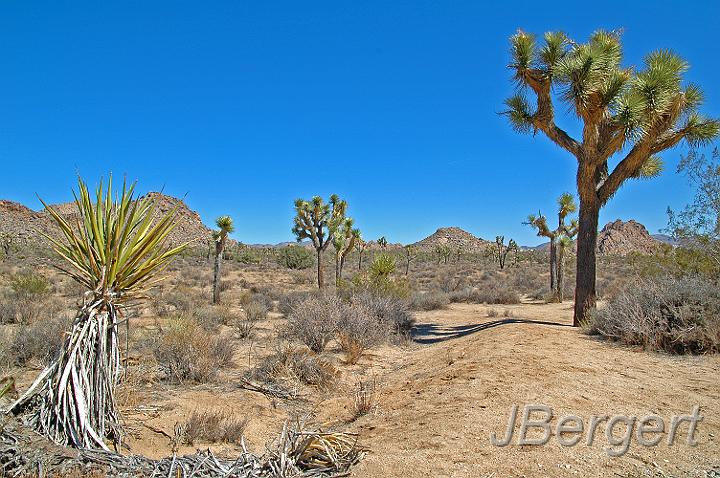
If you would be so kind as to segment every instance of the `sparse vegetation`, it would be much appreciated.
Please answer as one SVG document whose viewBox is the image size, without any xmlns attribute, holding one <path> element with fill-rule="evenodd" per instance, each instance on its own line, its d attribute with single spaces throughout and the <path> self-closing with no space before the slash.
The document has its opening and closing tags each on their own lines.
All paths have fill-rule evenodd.
<svg viewBox="0 0 720 478">
<path fill-rule="evenodd" d="M 606 307 L 598 309 L 584 326 L 590 334 L 599 334 L 627 345 L 638 345 L 648 350 L 675 353 L 701 353 L 720 352 L 720 295 L 717 285 L 697 276 L 687 276 L 679 278 L 663 277 L 647 279 L 628 288 L 610 300 Z"/>
</svg>

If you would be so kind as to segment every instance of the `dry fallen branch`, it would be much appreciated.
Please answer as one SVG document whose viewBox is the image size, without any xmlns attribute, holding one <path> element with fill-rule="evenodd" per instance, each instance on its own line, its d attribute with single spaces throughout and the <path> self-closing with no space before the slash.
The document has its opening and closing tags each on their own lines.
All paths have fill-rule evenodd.
<svg viewBox="0 0 720 478">
<path fill-rule="evenodd" d="M 299 424 L 291 428 L 286 423 L 276 443 L 264 455 L 259 457 L 248 452 L 243 442 L 243 452 L 233 461 L 217 457 L 209 450 L 199 451 L 193 455 L 173 456 L 158 460 L 151 459 L 143 456 L 127 456 L 103 450 L 73 449 L 59 446 L 20 426 L 17 421 L 7 421 L 0 426 L 0 476 L 15 477 L 35 476 L 44 477 L 53 474 L 101 472 L 109 476 L 126 477 L 168 477 L 189 478 L 234 477 L 245 478 L 334 477 L 347 476 L 351 467 L 361 459 L 363 451 L 358 445 L 356 435 L 344 433 L 303 432 Z"/>
</svg>

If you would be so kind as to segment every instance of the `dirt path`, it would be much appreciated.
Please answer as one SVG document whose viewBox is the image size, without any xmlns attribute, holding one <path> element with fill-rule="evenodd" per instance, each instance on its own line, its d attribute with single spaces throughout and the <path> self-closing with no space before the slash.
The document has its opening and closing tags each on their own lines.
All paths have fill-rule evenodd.
<svg viewBox="0 0 720 478">
<path fill-rule="evenodd" d="M 705 471 L 720 467 L 720 357 L 674 357 L 637 351 L 590 338 L 570 327 L 572 307 L 568 304 L 503 306 L 454 305 L 449 309 L 419 315 L 419 345 L 395 366 L 398 370 L 385 378 L 378 412 L 354 422 L 372 451 L 355 472 L 356 477 L 406 477 L 637 476 L 706 476 Z M 654 413 L 668 420 L 673 415 L 690 414 L 694 405 L 700 405 L 704 421 L 697 426 L 698 447 L 686 446 L 687 424 L 680 428 L 675 446 L 641 447 L 634 436 L 628 453 L 615 459 L 606 454 L 605 426 L 600 426 L 593 446 L 585 446 L 586 433 L 576 447 L 560 447 L 554 434 L 546 446 L 517 446 L 515 437 L 510 447 L 493 447 L 489 438 L 492 431 L 503 436 L 512 404 L 547 404 L 557 415 L 574 414 L 588 420 L 591 415 L 628 415 L 642 417 Z M 324 413 L 329 417 L 338 412 L 329 402 Z M 499 312 L 499 317 L 488 317 L 488 308 Z"/>
</svg>

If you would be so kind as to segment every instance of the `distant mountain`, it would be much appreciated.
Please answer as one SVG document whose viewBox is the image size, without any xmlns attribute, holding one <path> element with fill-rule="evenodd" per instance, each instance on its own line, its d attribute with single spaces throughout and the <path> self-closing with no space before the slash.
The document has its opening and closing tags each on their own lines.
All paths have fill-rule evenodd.
<svg viewBox="0 0 720 478">
<path fill-rule="evenodd" d="M 485 251 L 492 243 L 477 237 L 466 231 L 457 227 L 438 228 L 433 234 L 411 245 L 425 251 L 433 251 L 438 245 L 448 246 L 454 249 L 461 249 L 465 251 L 476 253 Z"/>
<path fill-rule="evenodd" d="M 58 235 L 60 231 L 46 210 L 35 211 L 21 204 L 5 200 L 0 200 L 0 233 L 8 234 L 22 244 L 34 244 L 43 245 L 48 243 L 42 234 Z M 168 236 L 168 245 L 173 246 L 194 240 L 198 245 L 204 245 L 212 236 L 212 231 L 204 225 L 198 213 L 190 209 L 182 200 L 156 192 L 150 192 L 145 197 L 153 198 L 156 202 L 156 207 L 154 214 L 156 219 L 178 205 L 175 221 L 175 227 Z M 65 217 L 75 215 L 77 210 L 74 201 L 50 206 Z"/>
<path fill-rule="evenodd" d="M 607 223 L 604 227 L 598 234 L 597 251 L 599 255 L 616 255 L 623 256 L 632 253 L 651 254 L 657 252 L 660 248 L 662 243 L 670 244 L 674 244 L 671 237 L 662 234 L 650 235 L 644 225 L 636 221 L 632 220 L 626 221 L 618 220 Z M 546 242 L 537 246 L 526 248 L 528 249 L 542 251 L 549 251 L 550 243 Z"/>
</svg>

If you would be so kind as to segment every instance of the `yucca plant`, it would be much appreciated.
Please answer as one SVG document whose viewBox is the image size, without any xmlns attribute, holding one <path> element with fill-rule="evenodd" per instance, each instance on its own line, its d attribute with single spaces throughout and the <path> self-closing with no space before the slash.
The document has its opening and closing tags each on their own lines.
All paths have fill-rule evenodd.
<svg viewBox="0 0 720 478">
<path fill-rule="evenodd" d="M 135 182 L 129 186 L 124 181 L 121 194 L 113 196 L 112 177 L 104 187 L 101 181 L 93 198 L 85 182 L 78 177 L 78 192 L 74 194 L 78 214 L 68 218 L 43 202 L 46 209 L 61 231 L 59 237 L 47 236 L 54 249 L 67 263 L 60 269 L 85 287 L 87 291 L 60 352 L 40 374 L 31 386 L 9 409 L 15 414 L 21 415 L 26 423 L 58 444 L 76 447 L 107 449 L 106 440 L 112 441 L 116 448 L 124 436 L 113 394 L 122 370 L 117 330 L 126 306 L 143 300 L 150 288 L 162 279 L 158 275 L 187 244 L 172 248 L 166 247 L 166 240 L 173 227 L 177 207 L 158 219 L 154 219 L 155 204 L 153 199 L 134 199 Z"/>
<path fill-rule="evenodd" d="M 232 218 L 228 215 L 217 217 L 216 222 L 218 230 L 214 232 L 215 250 L 215 256 L 213 276 L 213 303 L 216 304 L 220 302 L 220 271 L 222 258 L 226 244 L 228 235 L 235 230 Z"/>
</svg>

